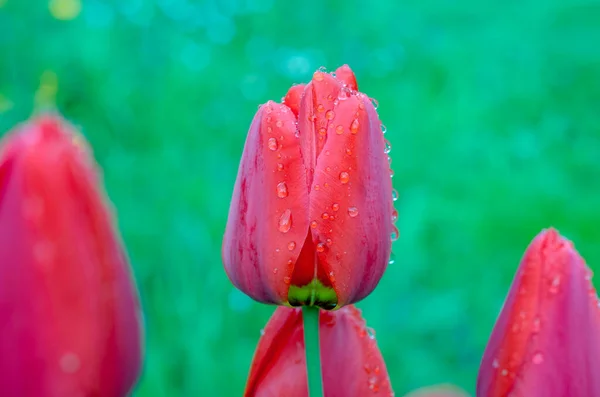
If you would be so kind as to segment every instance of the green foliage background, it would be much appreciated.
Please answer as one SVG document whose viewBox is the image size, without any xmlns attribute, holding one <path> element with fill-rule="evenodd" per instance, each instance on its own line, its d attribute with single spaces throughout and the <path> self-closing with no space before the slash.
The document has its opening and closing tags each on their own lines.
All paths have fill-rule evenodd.
<svg viewBox="0 0 600 397">
<path fill-rule="evenodd" d="M 591 0 L 452 1 L 434 0 L 379 1 L 281 0 L 51 0 L 0 0 L 0 130 L 2 134 L 53 100 L 64 115 L 84 130 L 104 171 L 107 190 L 118 211 L 120 226 L 130 253 L 146 315 L 147 359 L 136 396 L 241 396 L 258 335 L 274 308 L 254 303 L 231 286 L 220 263 L 220 246 L 232 188 L 246 132 L 258 104 L 281 97 L 292 83 L 306 81 L 320 65 L 332 69 L 346 62 L 356 71 L 360 89 L 376 99 L 391 142 L 401 237 L 394 245 L 395 261 L 374 293 L 359 305 L 376 333 L 398 396 L 415 387 L 450 381 L 473 393 L 479 362 L 488 337 L 525 247 L 542 228 L 553 225 L 573 241 L 595 270 L 600 262 L 600 2 Z"/>
</svg>

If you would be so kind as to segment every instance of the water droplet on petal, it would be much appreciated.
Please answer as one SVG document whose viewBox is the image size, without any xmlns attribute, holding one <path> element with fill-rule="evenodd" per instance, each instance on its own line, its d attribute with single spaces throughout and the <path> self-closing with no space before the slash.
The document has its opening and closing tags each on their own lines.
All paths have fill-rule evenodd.
<svg viewBox="0 0 600 397">
<path fill-rule="evenodd" d="M 274 273 L 272 274 L 277 274 L 278 270 L 278 268 L 274 268 L 272 272 Z"/>
<path fill-rule="evenodd" d="M 398 200 L 398 193 L 396 189 L 393 189 L 392 192 L 392 199 L 394 202 Z"/>
<path fill-rule="evenodd" d="M 507 376 L 508 375 L 508 371 L 507 369 L 503 369 L 501 372 L 502 377 L 503 376 Z"/>
<path fill-rule="evenodd" d="M 344 129 L 342 125 L 338 125 L 337 127 L 336 125 L 335 131 L 336 129 L 336 134 L 341 135 L 344 131 Z"/>
<path fill-rule="evenodd" d="M 331 120 L 335 117 L 335 113 L 331 110 L 328 110 L 325 115 L 325 117 L 327 120 Z"/>
<path fill-rule="evenodd" d="M 317 111 L 320 112 L 326 111 L 325 110 L 325 109 L 323 105 L 321 104 L 320 103 L 317 107 Z"/>
<path fill-rule="evenodd" d="M 360 123 L 358 119 L 354 119 L 351 124 L 350 128 L 350 132 L 353 134 L 357 134 L 358 131 L 360 126 Z"/>
<path fill-rule="evenodd" d="M 291 278 L 289 276 L 285 276 L 283 279 L 284 283 L 286 284 L 290 284 L 291 282 Z"/>
<path fill-rule="evenodd" d="M 358 214 L 358 208 L 356 207 L 349 207 L 348 210 L 348 215 L 352 218 L 356 217 Z"/>
<path fill-rule="evenodd" d="M 297 244 L 293 241 L 290 241 L 288 244 L 288 250 L 292 251 L 293 250 L 295 249 L 296 245 Z"/>
<path fill-rule="evenodd" d="M 329 214 L 326 212 L 325 211 L 322 215 L 322 219 L 326 220 L 329 219 Z"/>
<path fill-rule="evenodd" d="M 391 221 L 395 223 L 398 218 L 398 212 L 394 209 L 392 212 Z"/>
<path fill-rule="evenodd" d="M 317 222 L 313 220 L 310 225 L 311 227 L 312 228 L 316 228 L 317 226 Z"/>
<path fill-rule="evenodd" d="M 390 167 L 389 172 L 390 178 L 393 178 L 394 176 L 394 172 Z"/>
<path fill-rule="evenodd" d="M 561 280 L 561 276 L 559 275 L 555 275 L 552 280 L 550 290 L 550 292 L 554 294 L 558 292 L 558 289 L 560 285 Z"/>
<path fill-rule="evenodd" d="M 277 165 L 277 169 L 278 171 L 282 171 L 284 169 L 284 165 L 282 163 L 278 163 Z"/>
<path fill-rule="evenodd" d="M 324 252 L 325 250 L 325 244 L 321 242 L 316 245 L 316 251 L 320 253 Z"/>
<path fill-rule="evenodd" d="M 381 124 L 381 130 L 384 135 L 387 131 L 387 129 L 385 125 L 383 124 Z"/>
<path fill-rule="evenodd" d="M 263 329 L 260 330 L 260 335 L 263 336 L 264 336 L 265 332 L 265 330 Z"/>
<path fill-rule="evenodd" d="M 367 334 L 368 334 L 370 339 L 375 339 L 375 330 L 373 328 L 369 327 L 366 328 Z"/>
<path fill-rule="evenodd" d="M 386 138 L 385 142 L 385 146 L 384 153 L 387 154 L 391 152 L 391 145 L 390 143 Z"/>
<path fill-rule="evenodd" d="M 543 354 L 540 352 L 536 352 L 538 353 L 535 353 L 532 359 L 532 362 L 537 365 L 543 363 L 544 359 Z"/>
<path fill-rule="evenodd" d="M 268 141 L 268 148 L 272 151 L 273 151 L 277 150 L 278 146 L 278 143 L 276 139 L 274 138 L 269 138 Z"/>
<path fill-rule="evenodd" d="M 288 196 L 288 191 L 287 186 L 285 182 L 280 182 L 277 186 L 277 194 L 279 198 L 284 198 Z"/>
<path fill-rule="evenodd" d="M 290 209 L 286 209 L 282 214 L 279 221 L 279 231 L 283 233 L 287 233 L 290 230 L 292 222 L 291 210 Z"/>
<path fill-rule="evenodd" d="M 323 75 L 324 69 L 322 72 L 320 69 L 313 74 L 313 78 L 315 81 L 319 81 L 319 82 L 324 80 L 324 76 Z"/>
<path fill-rule="evenodd" d="M 495 358 L 492 363 L 492 367 L 494 368 L 498 368 L 499 366 L 499 362 L 497 358 Z"/>
<path fill-rule="evenodd" d="M 343 87 L 340 91 L 338 95 L 338 100 L 342 100 L 341 101 L 348 99 L 350 95 L 349 90 L 345 87 Z"/>
<path fill-rule="evenodd" d="M 390 257 L 388 263 L 388 265 L 393 265 L 395 262 L 395 256 L 393 252 L 391 254 L 390 252 Z"/>
<path fill-rule="evenodd" d="M 327 132 L 325 128 L 324 127 L 320 127 L 322 128 L 319 128 L 318 133 L 323 136 L 325 136 Z"/>
<path fill-rule="evenodd" d="M 342 184 L 347 184 L 349 181 L 349 173 L 344 171 L 345 172 L 341 172 L 339 176 L 339 179 Z"/>
<path fill-rule="evenodd" d="M 332 210 L 334 211 L 338 211 L 340 207 L 341 206 L 337 203 L 333 203 L 332 206 Z"/>
<path fill-rule="evenodd" d="M 350 148 L 346 148 L 345 150 L 347 155 L 351 155 L 352 153 L 352 152 Z"/>
<path fill-rule="evenodd" d="M 279 128 L 283 127 L 283 121 L 281 120 L 277 120 L 276 125 Z"/>
<path fill-rule="evenodd" d="M 399 236 L 399 232 L 397 228 L 394 225 L 391 235 L 391 241 L 395 241 L 398 240 Z"/>
<path fill-rule="evenodd" d="M 373 105 L 375 109 L 377 109 L 379 105 L 378 101 L 374 98 L 370 98 Z"/>
<path fill-rule="evenodd" d="M 326 240 L 326 244 L 327 246 L 331 246 L 332 244 L 332 239 L 328 238 Z M 330 275 L 333 275 L 333 273 L 332 271 Z"/>
</svg>

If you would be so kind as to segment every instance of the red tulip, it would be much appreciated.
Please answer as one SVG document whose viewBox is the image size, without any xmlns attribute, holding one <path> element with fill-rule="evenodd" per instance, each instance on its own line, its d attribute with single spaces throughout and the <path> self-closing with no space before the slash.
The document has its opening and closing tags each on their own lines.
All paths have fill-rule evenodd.
<svg viewBox="0 0 600 397">
<path fill-rule="evenodd" d="M 267 303 L 297 305 L 312 304 L 330 309 L 358 301 L 368 295 L 377 285 L 387 265 L 391 247 L 390 236 L 398 234 L 392 222 L 396 217 L 392 202 L 392 188 L 385 140 L 376 110 L 367 96 L 358 92 L 354 75 L 347 65 L 337 69 L 337 76 L 319 71 L 315 72 L 310 84 L 291 87 L 282 104 L 270 101 L 259 108 L 249 130 L 234 189 L 222 251 L 226 272 L 235 286 L 256 300 Z"/>
<path fill-rule="evenodd" d="M 137 293 L 124 250 L 113 224 L 94 164 L 82 138 L 63 121 L 53 116 L 43 116 L 16 129 L 5 138 L 0 149 L 0 392 L 3 397 L 44 397 L 89 396 L 118 397 L 127 395 L 137 379 L 142 358 L 140 312 Z"/>
<path fill-rule="evenodd" d="M 511 396 L 516 397 L 585 397 L 600 396 L 600 310 L 596 292 L 591 283 L 591 272 L 570 242 L 553 229 L 548 229 L 537 236 L 528 248 L 518 270 L 483 357 L 477 384 L 477 397 Z"/>
<path fill-rule="evenodd" d="M 373 334 L 362 319 L 360 310 L 351 305 L 336 311 L 321 311 L 319 320 L 320 324 L 320 343 L 324 397 L 362 397 L 373 394 L 384 397 L 393 395 L 386 367 Z M 258 344 L 252 364 L 244 397 L 268 397 L 272 396 L 301 397 L 308 397 L 302 315 L 301 308 L 278 307 L 269 321 Z"/>
</svg>

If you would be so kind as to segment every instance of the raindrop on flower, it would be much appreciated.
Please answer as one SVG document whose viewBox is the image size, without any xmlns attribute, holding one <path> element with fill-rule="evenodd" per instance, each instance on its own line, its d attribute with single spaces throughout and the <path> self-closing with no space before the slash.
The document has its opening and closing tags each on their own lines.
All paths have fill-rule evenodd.
<svg viewBox="0 0 600 397">
<path fill-rule="evenodd" d="M 335 117 L 335 113 L 331 110 L 328 110 L 325 115 L 325 116 L 327 120 L 331 120 Z"/>
<path fill-rule="evenodd" d="M 278 146 L 278 143 L 276 139 L 274 138 L 269 138 L 268 141 L 268 148 L 272 151 L 273 151 L 277 150 Z"/>
<path fill-rule="evenodd" d="M 388 263 L 388 265 L 393 265 L 395 262 L 395 256 L 393 252 L 391 254 L 390 252 L 390 257 Z"/>
<path fill-rule="evenodd" d="M 353 218 L 357 216 L 358 216 L 358 208 L 356 207 L 349 207 L 348 210 L 348 215 Z"/>
<path fill-rule="evenodd" d="M 349 173 L 344 171 L 339 174 L 339 179 L 342 184 L 347 184 L 349 181 Z"/>
<path fill-rule="evenodd" d="M 350 132 L 353 134 L 357 134 L 360 126 L 360 123 L 358 119 L 354 119 L 351 124 L 350 128 Z"/>
<path fill-rule="evenodd" d="M 398 230 L 394 225 L 391 235 L 391 240 L 392 242 L 398 240 L 399 236 L 399 232 Z"/>
<path fill-rule="evenodd" d="M 336 134 L 340 135 L 341 134 L 344 132 L 344 129 L 342 125 L 338 125 L 335 129 L 336 130 Z"/>
<path fill-rule="evenodd" d="M 395 223 L 398 218 L 398 212 L 394 209 L 392 212 L 391 221 Z"/>
<path fill-rule="evenodd" d="M 296 245 L 297 244 L 293 241 L 290 241 L 288 244 L 288 250 L 292 251 L 293 250 L 295 249 Z"/>
<path fill-rule="evenodd" d="M 277 194 L 279 198 L 284 198 L 288 196 L 288 191 L 287 186 L 285 182 L 280 182 L 277 186 Z"/>
<path fill-rule="evenodd" d="M 321 242 L 316 245 L 316 251 L 320 253 L 324 252 L 325 250 L 325 244 Z"/>
<path fill-rule="evenodd" d="M 324 212 L 321 217 L 323 217 L 321 218 L 325 220 L 329 219 L 329 214 L 326 212 Z"/>
<path fill-rule="evenodd" d="M 378 101 L 374 98 L 370 98 L 374 108 L 377 109 L 379 105 Z"/>
<path fill-rule="evenodd" d="M 318 131 L 320 135 L 325 136 L 327 132 L 325 128 L 324 127 L 320 127 Z"/>
<path fill-rule="evenodd" d="M 312 228 L 316 228 L 317 226 L 317 222 L 313 220 L 310 225 L 311 227 Z"/>
<path fill-rule="evenodd" d="M 283 127 L 283 121 L 281 120 L 277 120 L 276 125 L 279 128 Z"/>
<path fill-rule="evenodd" d="M 325 109 L 323 105 L 321 104 L 320 103 L 317 107 L 317 111 L 320 112 L 326 111 L 325 110 Z"/>
<path fill-rule="evenodd" d="M 291 210 L 290 209 L 286 209 L 282 214 L 279 221 L 279 231 L 283 233 L 287 233 L 290 230 L 292 222 Z"/>
<path fill-rule="evenodd" d="M 332 210 L 334 211 L 338 211 L 340 207 L 341 206 L 337 203 L 333 203 L 332 206 Z"/>
<path fill-rule="evenodd" d="M 282 171 L 284 169 L 284 165 L 282 163 L 278 163 L 277 165 L 277 169 L 278 171 Z"/>
<path fill-rule="evenodd" d="M 391 145 L 390 143 L 386 138 L 385 142 L 385 146 L 384 153 L 387 154 L 391 152 Z"/>
<path fill-rule="evenodd" d="M 394 202 L 398 200 L 398 193 L 396 189 L 393 189 L 392 192 L 392 199 Z"/>
<path fill-rule="evenodd" d="M 381 130 L 384 135 L 387 131 L 387 129 L 385 125 L 383 124 L 381 124 Z"/>
</svg>

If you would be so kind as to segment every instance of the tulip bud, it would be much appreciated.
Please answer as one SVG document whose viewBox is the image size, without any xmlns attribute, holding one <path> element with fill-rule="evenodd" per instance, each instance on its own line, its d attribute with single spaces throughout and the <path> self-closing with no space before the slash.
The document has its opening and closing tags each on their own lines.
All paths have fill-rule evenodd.
<svg viewBox="0 0 600 397">
<path fill-rule="evenodd" d="M 517 397 L 583 397 L 600 396 L 600 378 L 597 373 L 600 366 L 600 310 L 596 292 L 591 283 L 591 272 L 570 241 L 560 236 L 555 229 L 541 231 L 529 246 L 518 269 L 503 308 L 498 318 L 482 360 L 477 385 L 477 396 L 486 397 L 512 396 Z"/>
<path fill-rule="evenodd" d="M 102 191 L 95 166 L 83 138 L 61 119 L 53 116 L 43 116 L 17 128 L 5 137 L 0 147 L 0 394 L 4 397 L 127 396 L 138 377 L 142 359 L 140 310 L 137 293 L 126 256 Z"/>
<path fill-rule="evenodd" d="M 376 342 L 373 331 L 367 327 L 361 316 L 360 310 L 351 305 L 336 311 L 321 311 L 319 319 L 320 346 L 322 365 L 323 387 L 325 397 L 364 397 L 372 394 L 383 397 L 391 397 L 393 393 L 385 364 Z M 269 396 L 306 397 L 308 392 L 302 312 L 299 308 L 278 307 L 262 332 L 252 363 L 244 397 L 265 397 Z"/>
<path fill-rule="evenodd" d="M 391 247 L 391 236 L 398 234 L 393 222 L 396 217 L 392 202 L 392 189 L 386 143 L 377 113 L 369 97 L 357 91 L 356 79 L 348 66 L 339 67 L 337 77 L 321 71 L 315 72 L 310 84 L 291 87 L 282 104 L 270 102 L 260 107 L 250 127 L 235 184 L 222 250 L 225 269 L 234 285 L 257 301 L 295 306 L 314 304 L 328 310 L 355 302 L 365 297 L 376 287 L 388 263 Z"/>
</svg>

